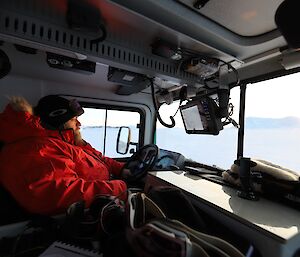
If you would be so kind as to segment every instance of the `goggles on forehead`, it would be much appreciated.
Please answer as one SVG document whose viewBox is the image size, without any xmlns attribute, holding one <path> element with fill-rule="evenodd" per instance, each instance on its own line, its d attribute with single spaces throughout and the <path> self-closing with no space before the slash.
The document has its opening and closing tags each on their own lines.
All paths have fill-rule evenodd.
<svg viewBox="0 0 300 257">
<path fill-rule="evenodd" d="M 83 114 L 84 112 L 83 108 L 81 106 L 77 100 L 75 99 L 71 99 L 69 102 L 69 107 L 73 113 L 77 116 L 79 116 Z"/>
</svg>

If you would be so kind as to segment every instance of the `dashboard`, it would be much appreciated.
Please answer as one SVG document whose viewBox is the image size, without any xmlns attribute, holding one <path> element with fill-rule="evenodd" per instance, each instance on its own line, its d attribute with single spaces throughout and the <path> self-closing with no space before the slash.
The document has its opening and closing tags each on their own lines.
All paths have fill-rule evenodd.
<svg viewBox="0 0 300 257">
<path fill-rule="evenodd" d="M 224 239 L 229 241 L 234 235 L 234 239 L 238 241 L 238 246 L 247 245 L 243 252 L 247 252 L 246 256 L 272 257 L 294 257 L 299 256 L 300 234 L 300 214 L 299 210 L 293 209 L 280 203 L 262 197 L 257 201 L 251 201 L 238 197 L 236 189 L 207 180 L 202 177 L 190 174 L 182 170 L 164 171 L 148 172 L 147 181 L 145 188 L 145 192 L 156 186 L 169 186 L 179 188 L 188 196 L 192 203 L 208 217 L 207 222 L 214 222 L 225 231 L 224 235 Z M 254 248 L 255 254 L 249 254 Z"/>
<path fill-rule="evenodd" d="M 153 170 L 172 170 L 181 169 L 185 166 L 184 165 L 186 159 L 182 154 L 164 149 L 160 149 L 159 152 L 159 154 L 156 162 L 153 168 Z"/>
</svg>

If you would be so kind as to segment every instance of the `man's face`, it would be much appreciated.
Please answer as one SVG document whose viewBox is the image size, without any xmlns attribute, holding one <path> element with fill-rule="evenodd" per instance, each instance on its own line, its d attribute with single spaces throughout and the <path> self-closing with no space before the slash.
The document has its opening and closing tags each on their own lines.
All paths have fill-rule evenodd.
<svg viewBox="0 0 300 257">
<path fill-rule="evenodd" d="M 81 123 L 79 122 L 77 118 L 79 117 L 75 116 L 65 123 L 64 128 L 66 129 L 70 129 L 71 127 L 74 131 L 75 132 L 80 130 Z"/>
</svg>

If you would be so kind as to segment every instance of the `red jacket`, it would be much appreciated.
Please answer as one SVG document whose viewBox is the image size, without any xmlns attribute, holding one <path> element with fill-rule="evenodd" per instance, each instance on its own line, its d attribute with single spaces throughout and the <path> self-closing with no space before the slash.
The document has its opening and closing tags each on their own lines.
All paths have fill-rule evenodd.
<svg viewBox="0 0 300 257">
<path fill-rule="evenodd" d="M 0 182 L 26 210 L 32 213 L 47 214 L 61 213 L 72 203 L 84 199 L 88 207 L 95 195 L 100 194 L 118 195 L 126 190 L 126 183 L 120 180 L 110 180 L 110 173 L 118 176 L 123 164 L 112 159 L 104 156 L 89 145 L 83 146 L 78 146 L 74 145 L 74 137 L 73 130 L 66 130 L 61 132 L 44 129 L 40 124 L 39 118 L 27 112 L 15 112 L 9 104 L 1 115 L 0 113 L 0 141 L 6 143 L 0 153 Z"/>
</svg>

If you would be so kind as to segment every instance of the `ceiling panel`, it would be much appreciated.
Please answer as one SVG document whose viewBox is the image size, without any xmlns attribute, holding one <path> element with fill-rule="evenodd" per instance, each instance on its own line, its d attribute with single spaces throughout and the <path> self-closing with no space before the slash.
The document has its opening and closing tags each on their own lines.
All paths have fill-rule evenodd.
<svg viewBox="0 0 300 257">
<path fill-rule="evenodd" d="M 277 8 L 283 0 L 220 0 L 210 0 L 202 7 L 201 3 L 205 3 L 207 1 L 187 0 L 177 0 L 180 2 L 191 8 L 200 14 L 223 26 L 229 30 L 241 36 L 257 36 L 271 31 L 277 28 L 274 20 L 274 15 Z M 200 5 L 199 9 L 194 7 Z"/>
</svg>

